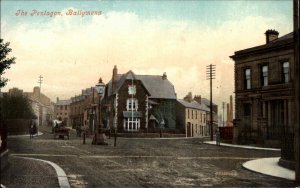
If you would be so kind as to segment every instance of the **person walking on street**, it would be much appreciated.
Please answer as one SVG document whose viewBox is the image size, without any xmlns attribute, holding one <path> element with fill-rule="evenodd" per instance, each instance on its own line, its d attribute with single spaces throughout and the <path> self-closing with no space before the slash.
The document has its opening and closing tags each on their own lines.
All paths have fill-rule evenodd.
<svg viewBox="0 0 300 188">
<path fill-rule="evenodd" d="M 34 131 L 34 125 L 32 123 L 29 128 L 30 139 L 34 138 L 33 137 Z"/>
<path fill-rule="evenodd" d="M 220 146 L 220 133 L 218 129 L 216 132 L 216 145 Z"/>
</svg>

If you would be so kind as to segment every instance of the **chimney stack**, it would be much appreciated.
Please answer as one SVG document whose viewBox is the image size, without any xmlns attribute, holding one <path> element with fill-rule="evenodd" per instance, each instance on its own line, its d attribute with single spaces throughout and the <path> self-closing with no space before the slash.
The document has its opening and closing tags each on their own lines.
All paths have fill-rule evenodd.
<svg viewBox="0 0 300 188">
<path fill-rule="evenodd" d="M 35 86 L 33 90 L 34 94 L 35 95 L 37 95 L 35 96 L 40 95 L 40 87 L 36 86 L 36 88 Z"/>
<path fill-rule="evenodd" d="M 190 91 L 184 98 L 184 100 L 188 102 L 192 102 L 193 99 L 192 94 Z"/>
<path fill-rule="evenodd" d="M 114 65 L 112 79 L 112 88 L 111 92 L 114 93 L 114 92 L 116 88 L 115 89 L 116 85 L 117 79 L 118 70 L 116 65 Z"/>
<path fill-rule="evenodd" d="M 266 37 L 266 44 L 267 44 L 276 39 L 278 39 L 279 33 L 278 31 L 269 29 L 269 31 L 268 29 L 265 33 Z"/>
<path fill-rule="evenodd" d="M 57 101 L 58 104 L 59 98 L 58 96 L 56 101 Z"/>
<path fill-rule="evenodd" d="M 228 102 L 227 105 L 227 125 L 228 127 L 228 123 L 230 120 L 230 106 Z"/>
<path fill-rule="evenodd" d="M 201 95 L 195 95 L 194 98 L 194 100 L 200 104 L 201 104 Z"/>
<path fill-rule="evenodd" d="M 166 72 L 164 72 L 162 78 L 164 80 L 168 79 L 167 78 L 167 76 Z"/>
</svg>

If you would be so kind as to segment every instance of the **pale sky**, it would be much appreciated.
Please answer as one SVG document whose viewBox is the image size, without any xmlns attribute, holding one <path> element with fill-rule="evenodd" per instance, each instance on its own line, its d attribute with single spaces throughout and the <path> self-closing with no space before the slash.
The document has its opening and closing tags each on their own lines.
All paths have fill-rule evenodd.
<svg viewBox="0 0 300 188">
<path fill-rule="evenodd" d="M 117 65 L 119 73 L 125 73 L 130 70 L 137 74 L 161 75 L 166 72 L 169 80 L 174 84 L 178 99 L 182 98 L 189 92 L 209 98 L 209 82 L 206 78 L 206 65 L 215 64 L 217 68 L 216 78 L 213 82 L 214 102 L 218 104 L 220 110 L 222 101 L 229 102 L 229 97 L 234 91 L 233 72 L 234 62 L 228 57 L 236 51 L 264 44 L 265 40 L 264 32 L 268 29 L 276 29 L 282 36 L 292 31 L 292 0 L 278 1 L 238 1 L 234 0 L 212 1 L 179 1 L 175 0 L 163 1 L 128 0 L 124 1 L 25 1 L 5 1 L 1 2 L 1 37 L 6 42 L 11 41 L 12 55 L 16 57 L 16 62 L 4 75 L 9 81 L 3 92 L 13 87 L 17 87 L 26 91 L 32 91 L 33 87 L 37 85 L 39 75 L 43 76 L 42 92 L 55 101 L 56 97 L 64 99 L 80 94 L 81 90 L 95 85 L 101 76 L 106 84 L 111 78 L 113 66 Z M 102 11 L 102 16 L 65 16 L 68 9 L 88 11 Z M 44 16 L 29 16 L 33 9 L 40 11 L 61 11 L 63 16 L 50 17 Z M 16 16 L 17 10 L 28 11 L 27 16 Z"/>
</svg>

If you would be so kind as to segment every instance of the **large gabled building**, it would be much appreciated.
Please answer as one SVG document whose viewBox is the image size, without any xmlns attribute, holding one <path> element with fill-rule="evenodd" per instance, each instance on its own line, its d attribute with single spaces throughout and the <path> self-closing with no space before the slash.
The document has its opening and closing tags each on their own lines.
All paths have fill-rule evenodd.
<svg viewBox="0 0 300 188">
<path fill-rule="evenodd" d="M 176 114 L 175 110 L 176 100 L 176 95 L 174 87 L 165 74 L 161 76 L 155 75 L 137 75 L 130 71 L 124 74 L 118 74 L 116 65 L 113 70 L 112 78 L 106 86 L 105 95 L 102 103 L 105 110 L 105 112 L 103 116 L 105 124 L 110 127 L 117 127 L 117 132 L 154 132 L 158 129 L 162 128 L 167 129 L 176 129 Z"/>
</svg>

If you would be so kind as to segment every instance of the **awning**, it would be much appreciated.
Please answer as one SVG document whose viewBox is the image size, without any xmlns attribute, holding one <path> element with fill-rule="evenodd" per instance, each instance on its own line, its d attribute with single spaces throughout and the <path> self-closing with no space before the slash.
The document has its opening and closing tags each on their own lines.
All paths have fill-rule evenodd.
<svg viewBox="0 0 300 188">
<path fill-rule="evenodd" d="M 142 117 L 142 115 L 141 111 L 132 111 L 134 112 L 130 111 L 123 111 L 123 116 L 126 117 L 132 117 L 137 118 L 138 117 Z"/>
</svg>

